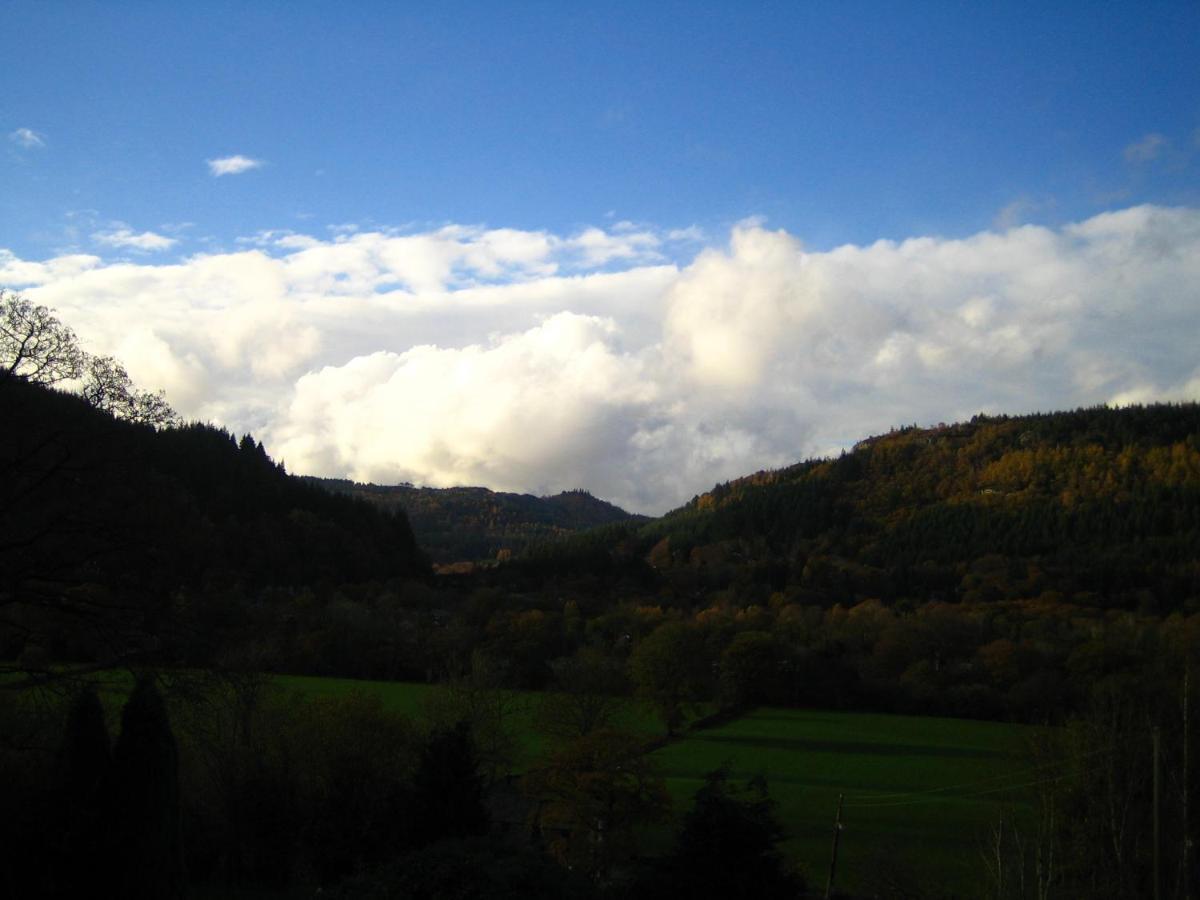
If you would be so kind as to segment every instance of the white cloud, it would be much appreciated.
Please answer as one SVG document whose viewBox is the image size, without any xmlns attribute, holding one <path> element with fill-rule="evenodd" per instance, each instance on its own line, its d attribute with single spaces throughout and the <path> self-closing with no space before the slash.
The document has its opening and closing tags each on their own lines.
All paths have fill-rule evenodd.
<svg viewBox="0 0 1200 900">
<path fill-rule="evenodd" d="M 264 166 L 264 161 L 240 155 L 234 155 L 226 157 L 206 160 L 211 175 L 218 177 L 226 175 L 236 175 Z"/>
<path fill-rule="evenodd" d="M 149 231 L 145 231 L 139 234 L 133 232 L 129 227 L 118 227 L 108 231 L 95 233 L 91 236 L 96 242 L 106 246 L 131 249 L 144 252 L 155 252 L 169 249 L 178 243 L 177 239 L 168 237 Z"/>
<path fill-rule="evenodd" d="M 32 287 L 64 280 L 68 281 L 77 277 L 84 272 L 102 265 L 102 259 L 96 256 L 77 254 L 60 256 L 44 262 L 25 261 L 18 258 L 10 251 L 0 248 L 0 285 L 18 289 Z"/>
<path fill-rule="evenodd" d="M 614 349 L 615 322 L 563 311 L 526 331 L 455 349 L 424 345 L 398 353 L 379 351 L 301 377 L 287 415 L 271 433 L 281 455 L 302 470 L 351 473 L 352 477 L 384 483 L 413 479 L 433 485 L 486 484 L 509 490 L 554 491 L 568 485 L 622 477 L 619 468 L 642 411 L 656 398 L 653 379 L 644 378 L 639 363 Z"/>
<path fill-rule="evenodd" d="M 21 127 L 9 133 L 9 140 L 22 148 L 30 149 L 41 148 L 46 146 L 45 136 L 27 127 Z"/>
<path fill-rule="evenodd" d="M 1019 413 L 1113 401 L 1200 398 L 1200 210 L 1143 206 L 1097 216 L 1056 230 L 1028 225 L 952 240 L 919 237 L 813 253 L 794 236 L 748 220 L 732 230 L 727 245 L 702 249 L 682 268 L 659 259 L 671 237 L 648 227 L 623 224 L 561 236 L 549 232 L 453 225 L 420 232 L 346 231 L 325 240 L 284 231 L 264 233 L 238 252 L 197 256 L 169 264 L 110 262 L 89 255 L 30 262 L 0 251 L 0 280 L 55 308 L 94 350 L 120 355 L 139 382 L 164 389 L 182 413 L 256 433 L 293 471 L 430 484 L 481 483 L 498 488 L 541 492 L 581 486 L 636 510 L 659 512 L 727 478 L 840 448 L 897 424 L 960 419 L 981 411 Z"/>
<path fill-rule="evenodd" d="M 588 228 L 563 242 L 563 246 L 578 253 L 581 266 L 588 268 L 601 267 L 615 261 L 657 261 L 663 258 L 657 250 L 662 242 L 658 235 L 648 230 L 633 230 L 632 223 L 618 222 L 608 232 L 595 227 Z"/>
<path fill-rule="evenodd" d="M 1159 133 L 1149 133 L 1142 138 L 1126 147 L 1122 153 L 1127 162 L 1138 164 L 1154 161 L 1170 149 L 1170 140 L 1165 136 Z"/>
</svg>

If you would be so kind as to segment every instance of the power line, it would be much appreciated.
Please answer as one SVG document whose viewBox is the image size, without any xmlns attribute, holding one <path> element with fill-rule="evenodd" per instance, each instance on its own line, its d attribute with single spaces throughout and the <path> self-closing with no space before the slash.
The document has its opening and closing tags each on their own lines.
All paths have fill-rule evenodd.
<svg viewBox="0 0 1200 900">
<path fill-rule="evenodd" d="M 1000 779 L 1009 779 L 1077 764 L 1085 759 L 1109 752 L 1106 747 L 1068 759 L 1039 765 L 1016 771 L 1006 772 L 980 779 L 932 788 L 924 790 L 887 793 L 848 795 L 846 806 L 855 808 L 897 806 L 936 801 L 945 798 L 940 796 L 932 796 L 963 789 L 982 788 L 976 791 L 968 791 L 958 796 L 969 797 L 1034 786 L 1058 780 L 1064 776 L 1058 775 L 1048 778 L 984 788 L 982 787 Z"/>
</svg>

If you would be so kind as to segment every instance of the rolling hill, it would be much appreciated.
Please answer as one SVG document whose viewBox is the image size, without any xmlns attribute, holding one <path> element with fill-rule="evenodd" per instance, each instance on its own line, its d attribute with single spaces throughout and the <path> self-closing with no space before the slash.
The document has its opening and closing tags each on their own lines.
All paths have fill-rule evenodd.
<svg viewBox="0 0 1200 900">
<path fill-rule="evenodd" d="M 582 490 L 568 491 L 546 497 L 495 491 L 482 487 L 431 488 L 408 485 L 384 486 L 334 479 L 310 478 L 311 482 L 334 492 L 366 500 L 386 509 L 402 509 L 407 516 L 419 544 L 435 563 L 490 560 L 523 552 L 535 543 L 558 539 L 579 531 L 615 523 L 646 521 L 645 517 L 633 515 Z"/>
</svg>

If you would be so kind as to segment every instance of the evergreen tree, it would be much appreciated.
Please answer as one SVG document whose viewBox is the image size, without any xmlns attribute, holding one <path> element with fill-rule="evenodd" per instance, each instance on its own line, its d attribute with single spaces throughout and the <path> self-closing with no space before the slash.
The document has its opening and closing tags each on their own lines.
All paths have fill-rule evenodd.
<svg viewBox="0 0 1200 900">
<path fill-rule="evenodd" d="M 467 722 L 460 722 L 454 728 L 434 733 L 423 750 L 414 779 L 414 805 L 420 834 L 415 835 L 415 844 L 422 845 L 450 838 L 461 838 L 485 834 L 489 825 L 489 815 L 484 802 L 484 783 L 479 771 L 479 760 Z"/>
<path fill-rule="evenodd" d="M 111 745 L 104 718 L 104 711 L 94 687 L 90 685 L 79 691 L 70 707 L 56 761 L 56 772 L 59 789 L 71 805 L 85 806 L 95 804 L 102 780 L 108 772 L 111 761 Z"/>
<path fill-rule="evenodd" d="M 692 808 L 685 817 L 673 855 L 666 860 L 659 884 L 669 886 L 671 895 L 699 898 L 791 898 L 801 895 L 805 889 L 803 879 L 789 869 L 774 844 L 782 837 L 782 829 L 775 815 L 763 778 L 752 779 L 741 791 L 729 785 L 729 768 L 724 766 L 706 775 L 706 784 L 697 792 Z"/>
<path fill-rule="evenodd" d="M 122 714 L 122 729 L 113 752 L 112 776 L 106 789 L 105 805 L 112 867 L 112 895 L 137 900 L 165 900 L 182 896 L 184 885 L 177 750 L 164 702 L 151 676 L 140 676 Z"/>
<path fill-rule="evenodd" d="M 101 796 L 111 767 L 111 749 L 102 706 L 94 687 L 88 685 L 77 694 L 69 710 L 62 738 L 55 761 L 55 783 L 62 826 L 62 864 L 57 867 L 58 889 L 65 896 L 85 896 L 102 862 L 96 837 L 101 815 Z"/>
</svg>

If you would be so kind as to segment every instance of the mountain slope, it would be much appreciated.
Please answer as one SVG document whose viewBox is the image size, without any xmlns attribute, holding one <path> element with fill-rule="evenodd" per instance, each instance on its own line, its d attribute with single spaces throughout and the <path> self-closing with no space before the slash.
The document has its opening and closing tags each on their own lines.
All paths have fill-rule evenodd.
<svg viewBox="0 0 1200 900">
<path fill-rule="evenodd" d="M 435 563 L 486 560 L 521 552 L 538 542 L 565 537 L 575 532 L 620 522 L 645 520 L 582 491 L 569 491 L 547 497 L 492 491 L 484 487 L 420 488 L 409 485 L 383 486 L 333 479 L 307 479 L 329 490 L 365 500 L 387 509 L 402 509 L 408 517 L 418 542 Z"/>
<path fill-rule="evenodd" d="M 1167 610 L 1200 603 L 1200 406 L 1190 404 L 1102 409 L 1013 417 L 977 417 L 968 423 L 925 429 L 913 427 L 867 439 L 838 459 L 810 461 L 725 483 L 656 521 L 617 530 L 606 538 L 607 564 L 647 562 L 682 595 L 736 588 L 747 599 L 764 600 L 775 591 L 823 604 L 873 598 L 916 605 L 932 599 L 954 600 L 1053 597 L 1090 605 Z M 595 537 L 539 549 L 537 556 L 560 572 L 575 560 L 598 560 Z"/>
<path fill-rule="evenodd" d="M 0 381 L 0 645 L 0 659 L 10 659 L 36 646 L 54 658 L 127 659 L 164 644 L 169 622 L 180 622 L 184 604 L 203 617 L 217 607 L 209 600 L 225 592 L 376 581 L 424 574 L 429 570 L 403 514 L 325 492 L 284 473 L 248 435 L 239 442 L 222 430 L 199 424 L 161 430 L 117 420 L 75 396 L 13 379 Z M 183 598 L 208 597 L 197 604 Z"/>
</svg>

